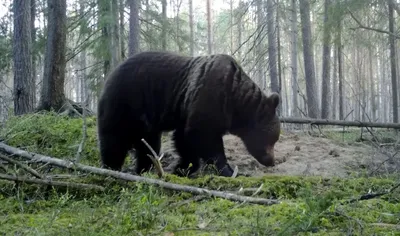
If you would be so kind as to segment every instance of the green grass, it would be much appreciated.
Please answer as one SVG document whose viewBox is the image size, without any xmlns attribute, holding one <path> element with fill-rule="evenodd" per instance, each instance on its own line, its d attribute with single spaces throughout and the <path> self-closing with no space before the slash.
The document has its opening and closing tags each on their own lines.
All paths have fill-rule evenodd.
<svg viewBox="0 0 400 236">
<path fill-rule="evenodd" d="M 0 235 L 173 235 L 230 235 L 400 235 L 400 231 L 390 226 L 400 224 L 400 190 L 379 198 L 344 204 L 346 200 L 371 192 L 385 191 L 399 181 L 399 177 L 383 178 L 334 178 L 277 176 L 225 178 L 216 176 L 204 176 L 193 179 L 167 175 L 165 181 L 224 191 L 237 191 L 241 188 L 257 188 L 263 183 L 263 187 L 257 196 L 282 200 L 281 204 L 266 206 L 234 202 L 218 198 L 194 199 L 192 194 L 177 192 L 143 184 L 116 180 L 90 175 L 77 181 L 87 183 L 98 184 L 107 188 L 105 192 L 94 192 L 60 188 L 56 188 L 0 181 Z M 0 132 L 0 137 L 10 145 L 17 146 L 31 151 L 61 158 L 73 158 L 81 138 L 81 120 L 62 117 L 52 114 L 42 114 L 12 118 Z M 88 138 L 82 157 L 82 163 L 98 166 L 98 152 L 94 118 L 89 118 Z M 9 174 L 14 173 L 14 168 L 9 168 Z M 157 178 L 152 173 L 147 176 Z M 380 222 L 381 226 L 373 225 Z"/>
</svg>

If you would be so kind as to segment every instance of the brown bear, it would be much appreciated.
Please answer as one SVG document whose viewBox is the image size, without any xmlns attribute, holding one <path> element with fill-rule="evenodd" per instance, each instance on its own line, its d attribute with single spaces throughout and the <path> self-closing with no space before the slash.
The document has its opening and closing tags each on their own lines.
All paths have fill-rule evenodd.
<svg viewBox="0 0 400 236">
<path fill-rule="evenodd" d="M 156 152 L 160 152 L 162 131 L 174 131 L 173 138 L 180 161 L 173 173 L 180 176 L 189 175 L 199 169 L 201 158 L 207 164 L 215 164 L 221 176 L 231 176 L 233 172 L 226 159 L 222 136 L 228 133 L 235 135 L 241 138 L 249 152 L 260 163 L 266 166 L 274 166 L 274 145 L 278 141 L 280 133 L 280 122 L 276 112 L 277 107 L 280 101 L 278 94 L 274 93 L 268 96 L 255 84 L 232 57 L 224 54 L 191 57 L 183 56 L 168 52 L 141 52 L 129 58 L 114 69 L 107 78 L 98 105 L 97 115 L 99 144 L 101 156 L 102 167 L 120 171 L 129 150 L 134 148 L 136 152 L 136 173 L 140 174 L 151 169 L 152 162 L 147 155 L 151 153 L 140 139 L 144 138 Z"/>
</svg>

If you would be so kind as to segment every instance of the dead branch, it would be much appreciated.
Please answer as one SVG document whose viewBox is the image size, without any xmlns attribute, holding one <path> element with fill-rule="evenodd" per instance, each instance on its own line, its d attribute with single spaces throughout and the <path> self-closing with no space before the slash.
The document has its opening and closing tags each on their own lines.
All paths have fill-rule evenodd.
<svg viewBox="0 0 400 236">
<path fill-rule="evenodd" d="M 285 117 L 281 117 L 280 120 L 283 123 L 295 123 L 300 124 L 321 125 L 328 125 L 347 126 L 366 127 L 387 128 L 400 129 L 400 123 L 387 123 L 371 122 L 351 121 L 335 120 L 321 119 L 303 118 Z"/>
<path fill-rule="evenodd" d="M 43 179 L 43 177 L 36 171 L 28 166 L 21 163 L 20 162 L 8 157 L 9 156 L 3 155 L 5 154 L 0 153 L 0 159 L 2 159 L 12 164 L 14 164 L 20 167 L 28 172 L 34 176 L 40 179 Z"/>
<path fill-rule="evenodd" d="M 400 226 L 398 223 L 397 225 L 395 224 L 379 223 L 372 223 L 369 225 L 373 226 L 385 228 L 391 228 L 395 230 L 400 230 Z"/>
<path fill-rule="evenodd" d="M 30 160 L 36 162 L 49 163 L 56 166 L 71 169 L 87 172 L 94 174 L 111 177 L 124 180 L 156 185 L 160 187 L 177 191 L 189 192 L 193 194 L 206 195 L 227 199 L 229 200 L 243 202 L 267 205 L 279 204 L 281 202 L 273 199 L 257 198 L 244 196 L 240 196 L 236 194 L 213 190 L 171 183 L 156 179 L 146 178 L 147 177 L 133 175 L 116 171 L 89 166 L 69 161 L 29 152 L 10 146 L 0 142 L 0 151 L 22 157 Z"/>
<path fill-rule="evenodd" d="M 14 176 L 2 174 L 0 174 L 0 179 L 11 181 L 26 183 L 55 186 L 64 187 L 76 188 L 81 189 L 86 189 L 98 191 L 104 191 L 105 189 L 104 187 L 96 185 L 79 183 L 68 182 L 60 181 L 53 181 L 50 179 L 34 179 L 23 177 Z"/>
<path fill-rule="evenodd" d="M 383 192 L 373 193 L 368 193 L 361 196 L 359 198 L 351 199 L 345 202 L 346 203 L 352 203 L 357 201 L 368 200 L 375 198 L 392 193 L 395 190 L 400 187 L 400 182 L 393 186 L 393 187 L 388 190 Z"/>
<path fill-rule="evenodd" d="M 83 150 L 86 141 L 87 135 L 87 126 L 86 109 L 85 105 L 87 101 L 87 97 L 84 102 L 81 104 L 83 104 L 82 109 L 82 117 L 83 121 L 82 128 L 82 139 L 79 145 L 75 158 L 76 162 L 79 162 L 81 157 L 81 154 Z"/>
<path fill-rule="evenodd" d="M 152 147 L 143 139 L 140 140 L 145 144 L 152 154 L 153 155 L 147 155 L 152 161 L 157 171 L 159 177 L 162 178 L 164 177 L 164 171 L 162 167 L 161 160 L 163 156 L 163 154 L 159 157 Z"/>
</svg>

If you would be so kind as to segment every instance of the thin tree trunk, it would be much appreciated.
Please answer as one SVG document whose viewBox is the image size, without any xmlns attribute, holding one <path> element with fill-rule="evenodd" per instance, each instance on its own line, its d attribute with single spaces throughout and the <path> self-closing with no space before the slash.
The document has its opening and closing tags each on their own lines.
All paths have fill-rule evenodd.
<svg viewBox="0 0 400 236">
<path fill-rule="evenodd" d="M 36 67 L 37 55 L 35 48 L 36 40 L 36 29 L 35 25 L 36 15 L 36 0 L 31 0 L 31 34 L 32 50 L 32 54 L 31 52 L 32 58 L 32 84 L 33 102 L 33 108 L 37 105 L 37 101 L 36 97 L 37 91 L 36 85 L 37 81 L 37 71 Z"/>
<path fill-rule="evenodd" d="M 129 56 L 132 56 L 138 52 L 139 52 L 139 37 L 140 33 L 139 16 L 139 7 L 140 1 L 138 0 L 129 0 L 130 11 L 129 28 Z"/>
<path fill-rule="evenodd" d="M 338 61 L 337 59 L 338 55 L 336 48 L 334 48 L 334 58 L 333 65 L 332 78 L 333 96 L 331 96 L 332 102 L 332 119 L 336 120 L 338 116 L 337 113 L 338 109 L 337 108 L 337 104 L 338 98 L 337 93 L 338 95 L 338 87 L 337 68 Z"/>
<path fill-rule="evenodd" d="M 310 5 L 309 0 L 300 0 L 300 12 L 302 28 L 303 48 L 305 73 L 306 85 L 307 98 L 308 116 L 312 118 L 318 118 L 319 114 L 318 98 L 316 82 L 315 73 L 314 59 L 311 33 L 310 10 Z"/>
<path fill-rule="evenodd" d="M 278 84 L 277 66 L 277 62 L 276 55 L 277 51 L 276 38 L 274 24 L 274 5 L 272 1 L 273 0 L 268 0 L 266 1 L 267 7 L 267 19 L 268 41 L 268 49 L 270 74 L 271 82 L 271 88 L 272 92 L 275 92 L 280 93 L 279 82 Z"/>
<path fill-rule="evenodd" d="M 194 53 L 194 29 L 193 12 L 193 0 L 189 0 L 189 21 L 190 37 L 189 41 L 190 49 L 190 55 L 192 56 L 196 55 Z"/>
<path fill-rule="evenodd" d="M 120 42 L 119 29 L 119 16 L 118 18 L 119 13 L 118 4 L 118 0 L 111 0 L 111 12 L 112 20 L 110 23 L 111 34 L 110 37 L 111 40 L 109 41 L 110 45 L 109 48 L 111 56 L 111 69 L 115 68 L 121 60 L 121 56 L 120 54 L 121 50 L 119 42 Z"/>
<path fill-rule="evenodd" d="M 167 49 L 167 14 L 167 1 L 165 0 L 161 0 L 162 2 L 162 24 L 161 37 L 162 49 L 165 50 Z"/>
<path fill-rule="evenodd" d="M 375 123 L 376 121 L 376 102 L 375 81 L 373 68 L 374 66 L 373 58 L 374 59 L 373 53 L 371 48 L 368 49 L 369 53 L 369 61 L 370 63 L 369 68 L 370 84 L 371 100 L 370 98 L 371 106 L 372 119 Z"/>
<path fill-rule="evenodd" d="M 339 88 L 339 119 L 342 120 L 344 119 L 344 93 L 343 88 L 344 90 L 343 83 L 344 79 L 343 74 L 343 70 L 342 57 L 343 59 L 342 50 L 343 48 L 341 40 L 341 19 L 339 19 L 338 22 L 338 31 L 337 48 L 338 68 Z"/>
<path fill-rule="evenodd" d="M 399 122 L 398 117 L 398 96 L 397 83 L 396 62 L 395 38 L 393 35 L 389 35 L 390 55 L 391 74 L 392 88 L 392 97 L 393 120 L 394 124 Z M 389 18 L 389 31 L 394 34 L 394 19 L 393 4 L 394 4 L 392 0 L 388 0 Z"/>
<path fill-rule="evenodd" d="M 324 9 L 324 21 L 323 44 L 323 52 L 322 79 L 321 110 L 321 119 L 328 119 L 330 111 L 330 74 L 330 49 L 331 51 L 330 42 L 330 27 L 328 26 L 329 20 L 329 14 L 330 0 L 325 0 Z"/>
<path fill-rule="evenodd" d="M 212 31 L 212 23 L 211 6 L 211 0 L 206 0 L 207 6 L 206 5 L 207 11 L 207 36 L 208 42 L 207 40 L 208 48 L 208 54 L 212 54 L 213 52 L 213 46 L 212 48 L 213 41 L 212 36 L 213 38 Z"/>
<path fill-rule="evenodd" d="M 298 110 L 299 106 L 298 101 L 298 88 L 299 90 L 297 79 L 297 68 L 298 70 L 297 63 L 297 36 L 298 38 L 297 31 L 297 12 L 296 1 L 298 0 L 291 0 L 291 26 L 292 30 L 291 35 L 291 72 L 292 94 L 292 115 L 295 117 L 299 116 L 299 112 Z"/>
<path fill-rule="evenodd" d="M 124 0 L 120 0 L 119 3 L 119 18 L 120 22 L 119 29 L 119 41 L 121 52 L 120 51 L 121 60 L 123 60 L 126 58 L 125 45 L 125 39 L 124 34 L 125 36 L 124 29 L 125 19 L 124 14 L 125 6 L 125 2 Z M 135 1 L 140 3 L 140 0 Z"/>
<path fill-rule="evenodd" d="M 32 43 L 31 20 L 31 1 L 23 0 L 13 0 L 14 20 L 13 41 L 14 85 L 14 111 L 15 115 L 21 115 L 27 113 L 32 112 L 34 108 L 35 95 L 33 74 L 32 73 Z"/>
<path fill-rule="evenodd" d="M 256 45 L 256 49 L 254 53 L 256 60 L 256 76 L 255 76 L 257 83 L 260 87 L 264 91 L 266 86 L 265 87 L 266 82 L 264 78 L 264 50 L 262 37 L 263 33 L 262 28 L 263 30 L 264 18 L 263 7 L 262 0 L 258 0 L 256 1 L 257 28 L 257 35 L 255 41 Z"/>
</svg>

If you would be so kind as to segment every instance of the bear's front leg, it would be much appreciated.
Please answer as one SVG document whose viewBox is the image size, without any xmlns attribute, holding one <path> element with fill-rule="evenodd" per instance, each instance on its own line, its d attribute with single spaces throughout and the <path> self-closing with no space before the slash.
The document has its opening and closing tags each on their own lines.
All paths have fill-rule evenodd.
<svg viewBox="0 0 400 236">
<path fill-rule="evenodd" d="M 199 168 L 199 159 L 202 158 L 207 164 L 211 164 L 215 165 L 218 171 L 220 176 L 231 177 L 233 174 L 233 169 L 229 165 L 225 156 L 222 135 L 211 132 L 204 130 L 196 129 L 192 129 L 185 132 L 176 130 L 175 135 L 175 139 L 177 150 L 181 157 L 181 161 L 177 168 L 179 169 L 183 169 L 190 163 L 192 163 L 192 167 L 190 171 L 192 173 Z"/>
</svg>

